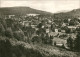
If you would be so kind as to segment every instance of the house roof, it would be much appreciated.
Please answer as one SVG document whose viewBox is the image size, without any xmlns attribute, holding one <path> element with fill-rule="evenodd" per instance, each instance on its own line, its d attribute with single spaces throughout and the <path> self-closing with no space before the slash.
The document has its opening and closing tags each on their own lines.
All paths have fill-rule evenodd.
<svg viewBox="0 0 80 57">
<path fill-rule="evenodd" d="M 78 27 L 74 26 L 68 26 L 68 28 L 75 28 L 76 29 Z"/>
<path fill-rule="evenodd" d="M 50 36 L 55 36 L 59 33 L 54 32 L 50 32 L 49 34 L 48 32 L 49 36 L 52 35 Z"/>
<path fill-rule="evenodd" d="M 58 38 L 54 38 L 53 41 L 53 42 L 57 42 L 55 43 L 60 44 L 67 43 L 67 41 L 63 39 Z"/>
</svg>

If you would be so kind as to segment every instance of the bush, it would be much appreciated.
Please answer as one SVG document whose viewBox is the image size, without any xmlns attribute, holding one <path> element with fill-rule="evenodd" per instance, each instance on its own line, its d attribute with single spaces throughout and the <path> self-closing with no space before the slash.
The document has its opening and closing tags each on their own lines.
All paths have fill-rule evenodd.
<svg viewBox="0 0 80 57">
<path fill-rule="evenodd" d="M 11 38 L 13 38 L 13 33 L 11 28 L 7 28 L 5 32 L 5 36 Z"/>
<path fill-rule="evenodd" d="M 20 31 L 15 31 L 14 34 L 14 38 L 16 38 L 18 40 L 24 41 L 24 32 Z"/>
<path fill-rule="evenodd" d="M 0 35 L 3 36 L 5 35 L 5 30 L 4 26 L 0 23 Z"/>
<path fill-rule="evenodd" d="M 18 45 L 13 47 L 13 52 L 15 55 L 15 57 L 23 57 L 21 56 L 28 57 L 43 57 L 41 53 L 38 51 L 31 48 L 29 49 L 30 48 L 25 48 L 25 47 L 21 45 Z"/>
<path fill-rule="evenodd" d="M 34 42 L 38 43 L 42 42 L 41 38 L 37 36 L 34 36 L 32 39 L 33 44 Z"/>
<path fill-rule="evenodd" d="M 0 40 L 0 57 L 12 57 L 12 51 L 11 50 L 12 46 L 9 40 L 7 39 L 3 40 Z"/>
</svg>

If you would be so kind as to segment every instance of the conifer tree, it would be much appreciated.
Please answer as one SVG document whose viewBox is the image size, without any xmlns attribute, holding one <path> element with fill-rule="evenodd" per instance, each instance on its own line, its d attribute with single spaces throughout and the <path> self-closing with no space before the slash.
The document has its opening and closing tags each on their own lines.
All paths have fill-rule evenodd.
<svg viewBox="0 0 80 57">
<path fill-rule="evenodd" d="M 3 25 L 1 23 L 0 26 L 0 35 L 3 36 L 5 35 L 5 29 Z"/>
<path fill-rule="evenodd" d="M 13 38 L 13 32 L 11 28 L 7 28 L 5 32 L 5 36 L 11 38 Z"/>
<path fill-rule="evenodd" d="M 78 32 L 78 33 L 75 40 L 75 50 L 80 51 L 80 32 Z"/>
<path fill-rule="evenodd" d="M 71 51 L 72 49 L 73 51 L 73 40 L 70 36 L 67 40 L 67 44 Z"/>
</svg>

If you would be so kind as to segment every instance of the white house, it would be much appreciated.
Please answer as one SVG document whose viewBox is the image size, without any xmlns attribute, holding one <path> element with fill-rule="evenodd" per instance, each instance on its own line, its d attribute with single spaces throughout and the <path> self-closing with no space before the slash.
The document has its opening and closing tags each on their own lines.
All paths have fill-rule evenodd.
<svg viewBox="0 0 80 57">
<path fill-rule="evenodd" d="M 46 29 L 46 33 L 49 33 L 50 32 L 49 29 Z"/>
<path fill-rule="evenodd" d="M 58 33 L 58 29 L 55 29 L 55 32 Z"/>
<path fill-rule="evenodd" d="M 69 18 L 68 21 L 69 22 L 72 20 Z"/>
<path fill-rule="evenodd" d="M 31 14 L 27 14 L 27 16 L 36 16 L 40 14 L 36 14 L 30 13 Z"/>
<path fill-rule="evenodd" d="M 77 18 L 80 20 L 80 17 Z"/>
<path fill-rule="evenodd" d="M 44 28 L 44 25 L 41 27 Z"/>
<path fill-rule="evenodd" d="M 29 26 L 30 21 L 24 21 L 23 20 L 22 25 Z"/>
<path fill-rule="evenodd" d="M 49 20 L 48 19 L 48 23 L 51 23 L 53 21 Z"/>
<path fill-rule="evenodd" d="M 64 23 L 63 22 L 62 27 L 66 26 L 66 23 Z"/>
<path fill-rule="evenodd" d="M 38 25 L 31 25 L 32 28 L 34 28 Z"/>
<path fill-rule="evenodd" d="M 72 32 L 78 27 L 74 26 L 68 26 L 68 27 L 71 31 Z"/>
<path fill-rule="evenodd" d="M 7 17 L 11 18 L 15 16 L 16 15 L 10 15 Z"/>
<path fill-rule="evenodd" d="M 62 34 L 63 33 L 67 32 L 65 30 L 61 30 Z"/>
<path fill-rule="evenodd" d="M 40 29 L 39 28 L 35 28 L 36 31 Z"/>
<path fill-rule="evenodd" d="M 74 26 L 68 26 L 68 28 L 72 29 L 76 29 L 78 27 Z"/>
</svg>

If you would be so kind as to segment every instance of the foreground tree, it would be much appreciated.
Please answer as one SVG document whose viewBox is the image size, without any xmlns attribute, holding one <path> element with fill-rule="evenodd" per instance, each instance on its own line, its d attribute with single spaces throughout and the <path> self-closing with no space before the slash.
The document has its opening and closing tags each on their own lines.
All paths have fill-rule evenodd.
<svg viewBox="0 0 80 57">
<path fill-rule="evenodd" d="M 70 36 L 67 40 L 67 44 L 71 51 L 72 49 L 73 51 L 73 40 Z"/>
<path fill-rule="evenodd" d="M 13 38 L 13 32 L 11 28 L 7 28 L 5 32 L 5 36 L 11 38 Z"/>
<path fill-rule="evenodd" d="M 11 50 L 12 46 L 9 40 L 7 39 L 3 40 L 0 40 L 0 57 L 12 57 L 12 51 Z"/>
<path fill-rule="evenodd" d="M 24 37 L 25 36 L 23 31 L 20 29 L 19 31 L 15 31 L 14 33 L 14 37 L 18 40 L 24 41 L 25 40 Z"/>
<path fill-rule="evenodd" d="M 75 40 L 75 49 L 76 51 L 80 51 L 80 32 L 78 32 L 78 33 Z"/>
<path fill-rule="evenodd" d="M 5 35 L 5 30 L 4 26 L 0 23 L 0 35 L 3 36 Z"/>
</svg>

